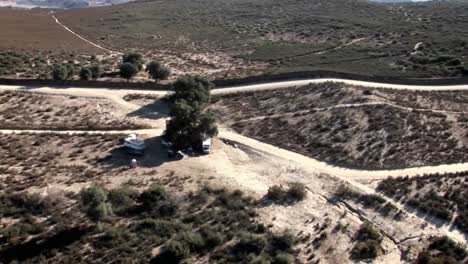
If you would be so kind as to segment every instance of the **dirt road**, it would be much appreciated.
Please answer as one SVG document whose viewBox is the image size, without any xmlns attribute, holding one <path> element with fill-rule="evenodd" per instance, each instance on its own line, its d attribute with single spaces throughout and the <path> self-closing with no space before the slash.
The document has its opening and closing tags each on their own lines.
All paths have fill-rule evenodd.
<svg viewBox="0 0 468 264">
<path fill-rule="evenodd" d="M 55 22 L 69 32 L 82 40 L 95 47 L 110 53 L 115 54 L 122 54 L 121 52 L 113 51 L 103 47 L 87 39 L 73 31 L 69 28 L 63 24 L 51 13 L 50 16 L 51 14 L 52 20 L 53 18 Z"/>
</svg>

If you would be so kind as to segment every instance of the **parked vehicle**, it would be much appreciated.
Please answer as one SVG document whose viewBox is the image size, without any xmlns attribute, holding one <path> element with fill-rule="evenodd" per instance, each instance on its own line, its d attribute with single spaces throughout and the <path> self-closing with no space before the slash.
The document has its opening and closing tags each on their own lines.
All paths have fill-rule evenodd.
<svg viewBox="0 0 468 264">
<path fill-rule="evenodd" d="M 176 151 L 172 149 L 168 149 L 168 157 L 172 159 L 179 160 L 180 160 L 184 159 L 186 155 L 181 151 Z"/>
<path fill-rule="evenodd" d="M 211 151 L 211 138 L 209 138 L 205 140 L 202 143 L 202 152 L 205 154 L 209 154 Z"/>
<path fill-rule="evenodd" d="M 146 146 L 143 140 L 139 140 L 135 134 L 131 134 L 124 139 L 124 146 L 130 154 L 143 155 L 145 150 Z"/>
</svg>

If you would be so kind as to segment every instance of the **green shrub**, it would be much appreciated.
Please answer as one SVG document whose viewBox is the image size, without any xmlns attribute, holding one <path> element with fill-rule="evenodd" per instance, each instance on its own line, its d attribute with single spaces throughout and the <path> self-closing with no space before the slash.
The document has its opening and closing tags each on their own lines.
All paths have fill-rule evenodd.
<svg viewBox="0 0 468 264">
<path fill-rule="evenodd" d="M 54 65 L 53 69 L 52 70 L 52 76 L 54 80 L 65 80 L 69 78 L 72 74 L 70 71 L 69 67 L 68 67 L 65 65 Z"/>
<path fill-rule="evenodd" d="M 9 240 L 11 239 L 18 238 L 23 236 L 27 236 L 31 235 L 38 234 L 44 231 L 44 225 L 31 221 L 25 220 L 27 221 L 21 221 L 0 230 L 0 235 L 3 235 L 5 239 Z"/>
<path fill-rule="evenodd" d="M 136 190 L 126 187 L 121 187 L 121 188 L 110 190 L 108 194 L 108 201 L 111 203 L 114 210 L 117 214 L 124 214 L 126 213 L 134 206 L 139 194 Z"/>
<path fill-rule="evenodd" d="M 235 252 L 243 254 L 251 254 L 249 253 L 259 254 L 262 252 L 266 245 L 266 239 L 262 236 L 254 235 L 247 233 L 242 233 L 240 237 L 240 239 L 235 246 L 234 249 Z"/>
<path fill-rule="evenodd" d="M 271 264 L 271 257 L 269 255 L 263 254 L 262 255 L 256 256 L 248 263 L 250 264 Z"/>
<path fill-rule="evenodd" d="M 280 253 L 276 255 L 271 263 L 274 264 L 288 264 L 292 263 L 291 259 L 292 259 L 291 255 L 290 255 L 286 253 Z"/>
<path fill-rule="evenodd" d="M 171 216 L 175 214 L 177 207 L 175 203 L 170 199 L 165 190 L 163 186 L 157 184 L 153 184 L 150 188 L 141 193 L 137 200 L 141 203 L 140 209 L 155 217 L 162 217 Z"/>
<path fill-rule="evenodd" d="M 289 197 L 295 201 L 301 201 L 305 199 L 307 195 L 307 191 L 305 185 L 301 183 L 291 183 L 289 186 L 288 193 Z"/>
<path fill-rule="evenodd" d="M 283 188 L 283 186 L 274 185 L 269 188 L 265 198 L 275 203 L 280 203 L 297 202 L 305 199 L 307 195 L 307 191 L 305 185 L 301 183 L 290 183 L 287 190 Z"/>
<path fill-rule="evenodd" d="M 103 188 L 99 186 L 95 185 L 91 186 L 91 187 L 84 189 L 81 190 L 80 195 L 82 204 L 86 207 L 92 205 L 97 205 L 106 201 L 107 199 L 107 191 Z"/>
<path fill-rule="evenodd" d="M 283 232 L 285 233 L 272 235 L 271 240 L 271 245 L 274 251 L 282 251 L 286 252 L 291 250 L 295 243 L 295 239 L 293 235 L 292 234 L 288 232 Z"/>
<path fill-rule="evenodd" d="M 95 79 L 99 78 L 102 74 L 102 69 L 100 65 L 99 64 L 95 64 L 89 67 L 89 70 L 90 68 L 92 78 Z"/>
<path fill-rule="evenodd" d="M 368 222 L 366 222 L 361 225 L 360 229 L 357 234 L 356 239 L 360 241 L 369 240 L 373 240 L 380 241 L 382 240 L 382 236 L 380 232 L 370 223 Z"/>
<path fill-rule="evenodd" d="M 173 221 L 166 220 L 162 220 L 158 219 L 158 220 L 147 218 L 136 224 L 135 229 L 136 232 L 145 235 L 153 235 L 158 236 L 164 238 L 169 238 L 177 233 L 188 229 L 188 227 L 182 224 L 177 220 L 171 220 Z"/>
<path fill-rule="evenodd" d="M 38 215 L 44 213 L 44 207 L 40 199 L 37 194 L 17 193 L 13 194 L 7 193 L 0 193 L 0 217 L 5 216 L 14 216 L 27 214 Z"/>
<path fill-rule="evenodd" d="M 80 71 L 79 76 L 81 80 L 90 80 L 92 77 L 92 73 L 90 69 L 86 67 L 82 67 Z"/>
<path fill-rule="evenodd" d="M 266 197 L 269 200 L 279 203 L 285 201 L 287 198 L 287 194 L 283 187 L 281 186 L 276 185 L 269 187 Z"/>
<path fill-rule="evenodd" d="M 361 226 L 355 238 L 358 242 L 354 246 L 351 252 L 352 257 L 357 260 L 368 259 L 373 259 L 377 257 L 381 249 L 380 245 L 382 240 L 382 236 L 378 230 L 369 222 L 364 222 Z"/>
<path fill-rule="evenodd" d="M 205 246 L 205 242 L 201 235 L 197 233 L 189 231 L 187 231 L 178 234 L 175 239 L 176 240 L 186 243 L 189 247 L 192 252 L 196 252 L 204 248 Z"/>
<path fill-rule="evenodd" d="M 95 246 L 100 247 L 108 247 L 106 248 L 118 247 L 118 246 L 126 243 L 131 240 L 134 235 L 127 229 L 123 227 L 106 227 L 106 228 L 103 235 L 98 238 L 100 239 L 95 242 Z"/>
<path fill-rule="evenodd" d="M 443 253 L 443 254 L 453 258 L 457 260 L 462 260 L 466 258 L 467 254 L 464 248 L 453 241 L 447 237 L 436 237 L 431 243 L 428 248 L 430 250 L 436 250 Z"/>
<path fill-rule="evenodd" d="M 107 196 L 108 194 L 106 190 L 102 187 L 94 185 L 86 189 L 82 189 L 80 193 L 81 201 L 84 210 L 90 219 L 94 221 L 98 221 L 112 214 L 113 210 L 111 204 L 107 202 Z"/>
<path fill-rule="evenodd" d="M 175 240 L 171 240 L 166 244 L 165 248 L 165 252 L 167 255 L 166 257 L 170 259 L 182 260 L 190 255 L 190 247 L 184 242 L 179 241 Z"/>
<path fill-rule="evenodd" d="M 225 240 L 225 236 L 221 233 L 214 230 L 208 226 L 205 225 L 200 228 L 200 233 L 204 239 L 205 241 L 205 245 L 207 249 L 211 249 L 217 246 L 222 244 Z"/>
<path fill-rule="evenodd" d="M 112 215 L 113 212 L 111 204 L 106 202 L 103 202 L 96 205 L 94 205 L 87 207 L 86 211 L 85 211 L 89 218 L 94 221 L 98 221 L 101 220 L 110 215 Z"/>
<path fill-rule="evenodd" d="M 368 241 L 364 241 L 356 243 L 353 248 L 351 252 L 351 254 L 354 259 L 361 259 L 359 260 L 366 259 L 373 259 L 377 257 L 380 249 L 380 245 L 377 241 L 373 240 L 366 240 Z"/>
</svg>

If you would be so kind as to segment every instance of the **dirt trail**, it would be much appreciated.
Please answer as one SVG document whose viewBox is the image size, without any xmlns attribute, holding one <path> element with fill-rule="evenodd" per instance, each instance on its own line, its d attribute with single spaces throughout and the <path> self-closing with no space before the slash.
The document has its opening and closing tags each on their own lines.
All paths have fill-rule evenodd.
<svg viewBox="0 0 468 264">
<path fill-rule="evenodd" d="M 50 14 L 53 20 L 59 25 L 69 32 L 82 40 L 95 47 L 110 53 L 115 54 L 123 54 L 120 52 L 111 50 L 103 47 L 87 39 L 73 31 L 69 28 L 60 22 L 56 16 L 51 13 Z"/>
</svg>

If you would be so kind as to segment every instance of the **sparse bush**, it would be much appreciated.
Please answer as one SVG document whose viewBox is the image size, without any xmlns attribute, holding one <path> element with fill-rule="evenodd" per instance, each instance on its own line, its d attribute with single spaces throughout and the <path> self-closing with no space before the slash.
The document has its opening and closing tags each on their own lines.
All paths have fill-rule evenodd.
<svg viewBox="0 0 468 264">
<path fill-rule="evenodd" d="M 133 52 L 129 52 L 131 53 L 124 54 L 122 58 L 123 64 L 130 64 L 134 65 L 137 71 L 137 72 L 142 70 L 144 64 L 143 55 L 139 53 Z"/>
<path fill-rule="evenodd" d="M 221 244 L 225 241 L 225 236 L 221 233 L 214 230 L 207 226 L 202 226 L 200 229 L 200 233 L 204 239 L 205 241 L 205 245 L 207 249 L 211 249 Z"/>
<path fill-rule="evenodd" d="M 54 80 L 65 80 L 69 78 L 70 76 L 69 68 L 67 66 L 63 65 L 54 65 L 52 72 L 52 76 Z"/>
<path fill-rule="evenodd" d="M 108 194 L 108 199 L 109 201 L 112 205 L 112 207 L 116 213 L 120 214 L 124 214 L 130 210 L 135 204 L 135 202 L 139 195 L 137 191 L 132 189 L 128 187 L 120 187 L 122 188 L 114 189 L 110 190 Z"/>
<path fill-rule="evenodd" d="M 280 253 L 276 255 L 271 263 L 274 264 L 288 264 L 292 263 L 292 259 L 291 255 L 290 255 L 286 253 Z"/>
<path fill-rule="evenodd" d="M 184 232 L 180 233 L 175 237 L 175 240 L 180 241 L 187 244 L 192 252 L 196 252 L 204 248 L 205 246 L 205 242 L 201 235 L 197 233 L 189 231 Z"/>
<path fill-rule="evenodd" d="M 137 232 L 142 234 L 146 236 L 147 235 L 152 235 L 164 238 L 169 238 L 177 233 L 188 229 L 188 227 L 175 220 L 169 221 L 171 220 L 164 220 L 158 219 L 158 220 L 147 218 L 136 224 L 134 228 Z"/>
<path fill-rule="evenodd" d="M 146 190 L 141 193 L 137 200 L 141 203 L 140 208 L 142 210 L 149 213 L 154 216 L 164 217 L 165 216 L 170 216 L 174 214 L 177 210 L 177 206 L 172 202 L 163 186 L 156 184 L 154 184 Z"/>
<path fill-rule="evenodd" d="M 92 73 L 90 69 L 86 67 L 82 67 L 79 74 L 81 80 L 90 80 L 92 77 Z"/>
<path fill-rule="evenodd" d="M 171 240 L 166 244 L 165 249 L 166 258 L 171 259 L 175 259 L 173 260 L 179 261 L 186 258 L 190 255 L 190 249 L 188 245 L 184 242 L 179 241 L 175 240 Z M 173 263 L 171 262 L 166 262 L 169 263 Z"/>
<path fill-rule="evenodd" d="M 152 61 L 146 65 L 146 70 L 151 77 L 153 79 L 157 82 L 156 83 L 160 80 L 164 80 L 168 78 L 170 74 L 170 69 L 167 67 L 158 62 L 154 61 Z"/>
<path fill-rule="evenodd" d="M 89 68 L 92 74 L 91 75 L 93 79 L 97 79 L 97 78 L 101 77 L 102 73 L 102 69 L 100 65 L 98 64 L 93 64 L 95 65 L 91 65 Z"/>
<path fill-rule="evenodd" d="M 295 243 L 295 238 L 292 234 L 288 232 L 283 232 L 285 233 L 273 235 L 271 238 L 271 245 L 273 250 L 275 251 L 279 251 L 288 252 L 291 250 Z"/>
<path fill-rule="evenodd" d="M 259 254 L 262 252 L 266 245 L 266 240 L 263 236 L 259 236 L 247 233 L 243 233 L 242 235 L 241 233 L 240 239 L 234 247 L 235 252 L 239 254 L 248 254 L 252 253 L 255 254 Z"/>
<path fill-rule="evenodd" d="M 376 258 L 381 250 L 381 246 L 382 236 L 378 230 L 369 222 L 364 222 L 361 226 L 355 238 L 358 242 L 354 246 L 351 252 L 352 257 L 359 260 L 366 259 L 372 259 Z"/>
<path fill-rule="evenodd" d="M 291 183 L 289 186 L 288 192 L 287 192 L 290 198 L 295 201 L 301 201 L 305 199 L 307 195 L 307 191 L 305 185 L 301 183 Z"/>
<path fill-rule="evenodd" d="M 13 194 L 9 193 L 0 193 L 0 217 L 6 216 L 23 215 L 28 214 L 35 215 L 39 215 L 45 212 L 42 204 L 38 195 L 23 193 L 17 193 Z"/>
<path fill-rule="evenodd" d="M 99 221 L 113 213 L 111 204 L 107 202 L 107 192 L 104 188 L 97 186 L 92 186 L 88 188 L 81 190 L 80 194 L 82 206 L 83 206 L 84 210 L 90 219 L 94 221 Z"/>
<path fill-rule="evenodd" d="M 290 185 L 289 183 L 289 187 L 287 190 L 282 186 L 275 185 L 270 187 L 267 192 L 266 197 L 267 199 L 276 203 L 280 203 L 297 202 L 302 200 L 306 198 L 307 194 L 305 185 L 304 185 L 300 183 L 291 183 Z"/>
</svg>

